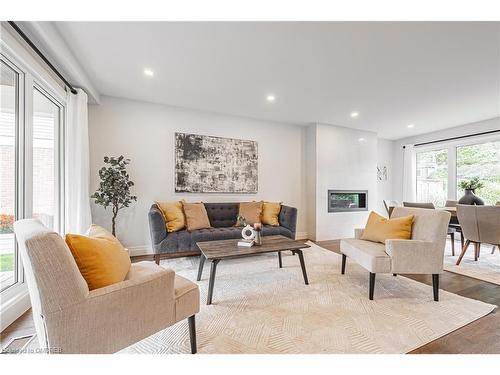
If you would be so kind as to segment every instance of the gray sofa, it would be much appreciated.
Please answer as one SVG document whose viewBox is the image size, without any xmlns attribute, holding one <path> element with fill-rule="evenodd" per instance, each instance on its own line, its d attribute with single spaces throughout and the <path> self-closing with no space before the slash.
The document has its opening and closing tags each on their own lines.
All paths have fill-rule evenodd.
<svg viewBox="0 0 500 375">
<path fill-rule="evenodd" d="M 151 238 L 156 262 L 157 264 L 162 256 L 169 258 L 200 254 L 195 242 L 228 239 L 236 239 L 241 238 L 241 227 L 235 227 L 237 217 L 239 210 L 239 203 L 204 203 L 212 228 L 191 231 L 185 230 L 169 233 L 166 230 L 165 222 L 162 214 L 156 204 L 152 205 L 148 214 Z M 282 205 L 279 217 L 280 226 L 271 226 L 267 225 L 263 226 L 262 234 L 265 236 L 274 235 L 282 235 L 295 240 L 296 229 L 297 213 L 297 208 Z"/>
</svg>

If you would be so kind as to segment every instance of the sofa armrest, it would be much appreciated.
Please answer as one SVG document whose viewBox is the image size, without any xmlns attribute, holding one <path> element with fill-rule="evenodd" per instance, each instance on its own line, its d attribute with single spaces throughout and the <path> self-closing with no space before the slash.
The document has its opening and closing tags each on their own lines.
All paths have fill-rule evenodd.
<svg viewBox="0 0 500 375">
<path fill-rule="evenodd" d="M 279 221 L 280 225 L 290 230 L 292 233 L 293 238 L 295 238 L 296 233 L 297 217 L 297 208 L 283 205 L 282 204 L 281 209 L 279 215 Z"/>
<path fill-rule="evenodd" d="M 356 228 L 355 227 L 354 232 L 355 239 L 361 239 L 362 233 L 363 235 L 364 228 Z"/>
<path fill-rule="evenodd" d="M 439 249 L 438 244 L 428 241 L 391 239 L 393 240 L 386 240 L 386 253 L 391 257 L 392 263 L 392 273 L 398 273 L 434 274 L 443 273 L 443 267 L 444 249 Z"/>
<path fill-rule="evenodd" d="M 156 205 L 153 205 L 150 209 L 148 214 L 150 233 L 152 244 L 153 249 L 156 254 L 160 243 L 167 237 L 167 233 L 165 221 L 162 212 L 158 209 Z"/>
</svg>

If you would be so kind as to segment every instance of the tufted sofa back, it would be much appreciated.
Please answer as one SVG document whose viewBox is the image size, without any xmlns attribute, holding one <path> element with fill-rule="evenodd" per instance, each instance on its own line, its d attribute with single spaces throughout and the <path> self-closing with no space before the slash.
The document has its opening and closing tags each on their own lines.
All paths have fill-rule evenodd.
<svg viewBox="0 0 500 375">
<path fill-rule="evenodd" d="M 233 203 L 204 203 L 211 225 L 211 226 L 216 228 L 221 227 L 233 227 L 236 223 L 236 219 L 238 215 L 239 211 L 239 202 Z"/>
</svg>

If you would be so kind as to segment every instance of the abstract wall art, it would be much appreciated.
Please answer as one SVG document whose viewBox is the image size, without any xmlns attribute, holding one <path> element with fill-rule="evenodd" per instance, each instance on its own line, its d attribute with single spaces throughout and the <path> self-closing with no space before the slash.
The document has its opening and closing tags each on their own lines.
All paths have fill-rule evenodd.
<svg viewBox="0 0 500 375">
<path fill-rule="evenodd" d="M 208 193 L 258 193 L 258 145 L 256 141 L 227 138 L 184 133 L 175 133 L 175 192 Z"/>
</svg>

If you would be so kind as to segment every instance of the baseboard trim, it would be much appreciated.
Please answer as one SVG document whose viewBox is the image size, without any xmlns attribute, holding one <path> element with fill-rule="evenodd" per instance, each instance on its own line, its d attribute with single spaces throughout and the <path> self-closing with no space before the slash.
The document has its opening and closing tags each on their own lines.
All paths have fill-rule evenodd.
<svg viewBox="0 0 500 375">
<path fill-rule="evenodd" d="M 296 239 L 299 240 L 309 239 L 308 237 L 308 233 L 306 232 L 296 232 Z"/>
<path fill-rule="evenodd" d="M 4 331 L 5 329 L 22 315 L 31 307 L 31 303 L 28 289 L 26 284 L 22 284 L 24 285 L 19 286 L 19 291 L 16 291 L 16 293 L 12 298 L 2 301 L 2 305 L 0 310 L 0 314 L 2 318 L 0 320 L 0 332 Z"/>
<path fill-rule="evenodd" d="M 132 256 L 151 255 L 155 254 L 154 253 L 151 247 L 147 245 L 140 245 L 142 246 L 137 246 L 127 247 L 129 251 L 129 255 Z"/>
</svg>

